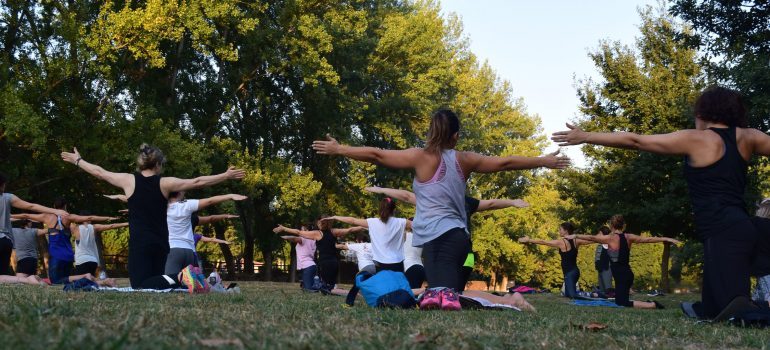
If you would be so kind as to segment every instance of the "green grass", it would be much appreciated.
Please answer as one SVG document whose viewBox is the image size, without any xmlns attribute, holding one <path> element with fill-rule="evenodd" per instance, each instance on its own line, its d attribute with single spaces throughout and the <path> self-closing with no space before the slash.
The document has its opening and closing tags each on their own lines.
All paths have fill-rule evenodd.
<svg viewBox="0 0 770 350">
<path fill-rule="evenodd" d="M 90 293 L 63 293 L 60 288 L 8 285 L 0 286 L 1 313 L 0 318 L 0 347 L 9 349 L 94 348 L 204 348 L 212 344 L 221 348 L 384 349 L 420 348 L 458 348 L 471 349 L 494 348 L 633 348 L 665 349 L 672 348 L 770 348 L 770 330 L 744 329 L 723 325 L 698 324 L 683 317 L 677 307 L 678 301 L 692 296 L 677 296 L 657 298 L 667 306 L 667 310 L 636 310 L 569 306 L 563 298 L 549 295 L 527 297 L 538 309 L 537 314 L 503 311 L 422 312 L 417 310 L 380 310 L 365 306 L 361 297 L 355 308 L 342 307 L 344 298 L 301 293 L 294 284 L 241 282 L 243 293 L 239 295 L 127 294 L 110 292 Z M 579 326 L 591 322 L 607 323 L 608 328 L 598 332 L 583 331 Z"/>
</svg>

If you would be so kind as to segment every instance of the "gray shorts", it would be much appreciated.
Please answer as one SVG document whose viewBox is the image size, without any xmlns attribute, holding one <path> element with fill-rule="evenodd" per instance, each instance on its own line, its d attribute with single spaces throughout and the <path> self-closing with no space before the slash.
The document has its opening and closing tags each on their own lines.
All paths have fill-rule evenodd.
<svg viewBox="0 0 770 350">
<path fill-rule="evenodd" d="M 189 265 L 197 265 L 197 261 L 195 252 L 191 249 L 179 248 L 171 248 L 167 257 L 164 275 L 174 275 L 180 272 L 181 270 Z"/>
</svg>

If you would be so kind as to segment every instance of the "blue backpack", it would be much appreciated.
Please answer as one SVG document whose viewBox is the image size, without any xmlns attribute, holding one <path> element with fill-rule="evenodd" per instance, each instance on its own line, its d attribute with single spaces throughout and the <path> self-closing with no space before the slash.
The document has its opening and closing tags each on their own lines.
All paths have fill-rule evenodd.
<svg viewBox="0 0 770 350">
<path fill-rule="evenodd" d="M 412 308 L 417 305 L 416 300 L 408 282 L 404 274 L 399 272 L 384 270 L 373 275 L 367 272 L 362 272 L 355 276 L 355 285 L 351 289 L 347 297 L 346 303 L 352 307 L 359 290 L 364 297 L 367 304 L 373 307 L 408 308 Z"/>
</svg>

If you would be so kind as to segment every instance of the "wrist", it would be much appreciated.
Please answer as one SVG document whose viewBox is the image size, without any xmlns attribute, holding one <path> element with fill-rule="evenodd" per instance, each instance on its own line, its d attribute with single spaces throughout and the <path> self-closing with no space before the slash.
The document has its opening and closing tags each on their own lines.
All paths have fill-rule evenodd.
<svg viewBox="0 0 770 350">
<path fill-rule="evenodd" d="M 82 159 L 82 157 L 78 156 L 79 157 L 75 160 L 74 164 L 77 166 L 75 167 L 79 167 L 79 163 Z"/>
</svg>

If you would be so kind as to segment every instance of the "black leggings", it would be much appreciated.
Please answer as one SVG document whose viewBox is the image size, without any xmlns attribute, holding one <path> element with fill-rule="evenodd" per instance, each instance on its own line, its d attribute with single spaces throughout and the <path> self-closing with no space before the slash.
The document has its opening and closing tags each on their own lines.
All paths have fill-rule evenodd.
<svg viewBox="0 0 770 350">
<path fill-rule="evenodd" d="M 419 265 L 413 265 L 405 271 L 405 275 L 410 285 L 410 288 L 414 289 L 421 288 L 423 283 L 426 279 L 425 274 L 425 270 L 423 266 L 418 264 Z"/>
<path fill-rule="evenodd" d="M 325 259 L 323 260 L 319 260 L 318 264 L 319 272 L 319 276 L 324 283 L 332 286 L 336 284 L 339 266 L 338 260 L 334 259 Z"/>
<path fill-rule="evenodd" d="M 463 265 L 471 248 L 471 242 L 469 237 L 464 228 L 455 228 L 448 231 L 437 238 L 424 244 L 423 249 L 423 261 L 425 268 L 426 276 L 429 288 L 446 287 L 459 291 L 463 289 Z"/>
<path fill-rule="evenodd" d="M 727 230 L 707 238 L 704 242 L 703 286 L 702 291 L 702 309 L 696 309 L 700 316 L 707 318 L 714 318 L 735 298 L 741 296 L 750 298 L 750 275 L 753 260 L 752 256 L 759 242 L 760 236 L 751 220 L 746 220 L 733 225 Z"/>
<path fill-rule="evenodd" d="M 376 272 L 381 272 L 379 271 L 387 270 L 397 272 L 404 272 L 404 265 L 402 260 L 402 262 L 389 264 L 381 263 L 375 261 L 375 264 Z"/>
<path fill-rule="evenodd" d="M 634 275 L 629 265 L 617 264 L 613 263 L 611 266 L 611 270 L 615 283 L 615 303 L 620 306 L 629 307 L 633 307 L 633 301 L 630 300 L 630 290 L 632 286 L 634 278 Z"/>
<path fill-rule="evenodd" d="M 10 261 L 13 248 L 13 243 L 11 239 L 7 237 L 0 238 L 0 275 L 12 275 L 10 268 Z"/>
<path fill-rule="evenodd" d="M 145 283 L 152 277 L 161 277 L 164 273 L 166 259 L 169 251 L 168 247 L 148 246 L 150 247 L 133 248 L 129 247 L 128 269 L 131 287 L 137 289 L 141 288 L 152 289 L 156 289 Z"/>
</svg>

